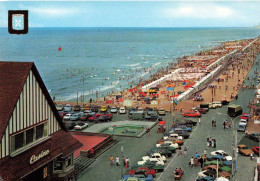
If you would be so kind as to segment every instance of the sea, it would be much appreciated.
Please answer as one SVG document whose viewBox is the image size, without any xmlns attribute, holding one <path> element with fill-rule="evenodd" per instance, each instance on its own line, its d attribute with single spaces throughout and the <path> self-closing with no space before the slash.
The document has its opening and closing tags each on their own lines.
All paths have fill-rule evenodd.
<svg viewBox="0 0 260 181">
<path fill-rule="evenodd" d="M 62 101 L 73 102 L 77 100 L 82 103 L 84 94 L 84 102 L 88 102 L 90 98 L 95 99 L 105 96 L 114 92 L 133 87 L 140 81 L 148 80 L 150 75 L 161 69 L 166 67 L 171 63 L 177 63 L 176 58 L 186 55 L 192 55 L 200 51 L 217 46 L 226 41 L 251 38 L 255 38 L 260 35 L 260 29 L 254 28 L 30 28 L 28 34 L 24 35 L 15 35 L 9 34 L 7 28 L 0 28 L 0 61 L 34 62 L 51 96 L 57 101 Z"/>
</svg>

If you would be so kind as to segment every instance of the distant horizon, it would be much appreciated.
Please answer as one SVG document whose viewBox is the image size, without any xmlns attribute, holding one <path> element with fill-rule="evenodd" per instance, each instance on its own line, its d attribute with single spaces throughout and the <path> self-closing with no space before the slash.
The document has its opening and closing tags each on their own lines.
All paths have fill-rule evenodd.
<svg viewBox="0 0 260 181">
<path fill-rule="evenodd" d="M 260 13 L 258 13 L 260 8 L 260 3 L 253 1 L 248 2 L 244 1 L 235 2 L 229 1 L 201 1 L 196 1 L 139 1 L 50 1 L 46 2 L 42 1 L 0 1 L 0 27 L 7 27 L 8 23 L 8 10 L 28 10 L 29 14 L 29 27 L 113 27 L 138 27 L 147 28 L 151 27 L 162 28 L 175 27 L 173 28 L 202 27 L 252 27 L 258 25 L 260 18 Z"/>
</svg>

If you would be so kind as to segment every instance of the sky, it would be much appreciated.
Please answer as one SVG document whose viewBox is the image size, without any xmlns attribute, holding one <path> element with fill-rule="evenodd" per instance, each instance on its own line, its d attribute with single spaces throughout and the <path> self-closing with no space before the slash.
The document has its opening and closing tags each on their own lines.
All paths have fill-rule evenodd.
<svg viewBox="0 0 260 181">
<path fill-rule="evenodd" d="M 29 10 L 29 26 L 32 27 L 251 27 L 260 23 L 260 15 L 259 11 L 260 7 L 260 1 L 170 1 L 87 1 L 6 1 L 0 1 L 0 27 L 7 27 L 8 17 L 8 10 Z"/>
</svg>

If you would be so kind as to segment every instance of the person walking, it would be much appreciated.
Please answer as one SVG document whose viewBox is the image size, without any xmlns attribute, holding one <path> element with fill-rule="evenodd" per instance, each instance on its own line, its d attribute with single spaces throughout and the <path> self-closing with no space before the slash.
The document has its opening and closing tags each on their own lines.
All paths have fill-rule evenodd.
<svg viewBox="0 0 260 181">
<path fill-rule="evenodd" d="M 126 168 L 129 168 L 129 158 L 127 156 L 126 161 Z"/>
<path fill-rule="evenodd" d="M 204 154 L 206 158 L 207 153 L 207 149 L 204 149 Z"/>
<path fill-rule="evenodd" d="M 186 147 L 184 147 L 184 154 L 185 158 L 187 155 L 187 151 L 188 151 Z"/>
<path fill-rule="evenodd" d="M 182 155 L 181 147 L 179 147 L 178 150 L 178 156 L 181 155 Z"/>
<path fill-rule="evenodd" d="M 214 145 L 214 140 L 216 139 L 212 139 L 211 146 L 213 149 Z"/>
<path fill-rule="evenodd" d="M 211 146 L 212 142 L 212 138 L 210 136 L 209 138 L 209 146 Z"/>
<path fill-rule="evenodd" d="M 223 123 L 223 127 L 225 130 L 226 126 L 226 121 L 224 121 Z"/>
<path fill-rule="evenodd" d="M 214 120 L 212 120 L 212 127 L 214 127 Z"/>
<path fill-rule="evenodd" d="M 214 120 L 214 127 L 216 127 L 216 120 Z"/>
<path fill-rule="evenodd" d="M 216 139 L 214 139 L 214 148 L 216 148 Z"/>
<path fill-rule="evenodd" d="M 209 148 L 209 138 L 207 138 L 207 145 Z"/>
<path fill-rule="evenodd" d="M 118 156 L 116 158 L 116 165 L 119 166 L 120 164 L 120 160 Z"/>
<path fill-rule="evenodd" d="M 195 158 L 191 157 L 190 162 L 191 169 L 193 167 L 194 163 L 194 159 Z"/>
<path fill-rule="evenodd" d="M 111 154 L 110 159 L 110 165 L 112 166 L 114 163 L 114 158 Z"/>
<path fill-rule="evenodd" d="M 202 155 L 199 159 L 199 162 L 202 169 L 203 166 L 203 158 L 201 157 L 203 157 Z"/>
<path fill-rule="evenodd" d="M 127 165 L 126 164 L 126 160 L 124 156 L 122 158 L 123 162 L 123 166 Z"/>
</svg>

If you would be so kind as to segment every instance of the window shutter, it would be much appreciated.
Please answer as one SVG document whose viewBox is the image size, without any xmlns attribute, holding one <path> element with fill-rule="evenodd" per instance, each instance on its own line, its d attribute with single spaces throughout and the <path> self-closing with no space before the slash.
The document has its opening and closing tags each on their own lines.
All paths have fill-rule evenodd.
<svg viewBox="0 0 260 181">
<path fill-rule="evenodd" d="M 11 154 L 14 150 L 15 152 L 15 136 L 11 136 L 10 144 L 11 150 Z"/>
<path fill-rule="evenodd" d="M 45 122 L 44 125 L 44 133 L 43 131 L 44 137 L 48 136 L 48 122 Z"/>
</svg>

